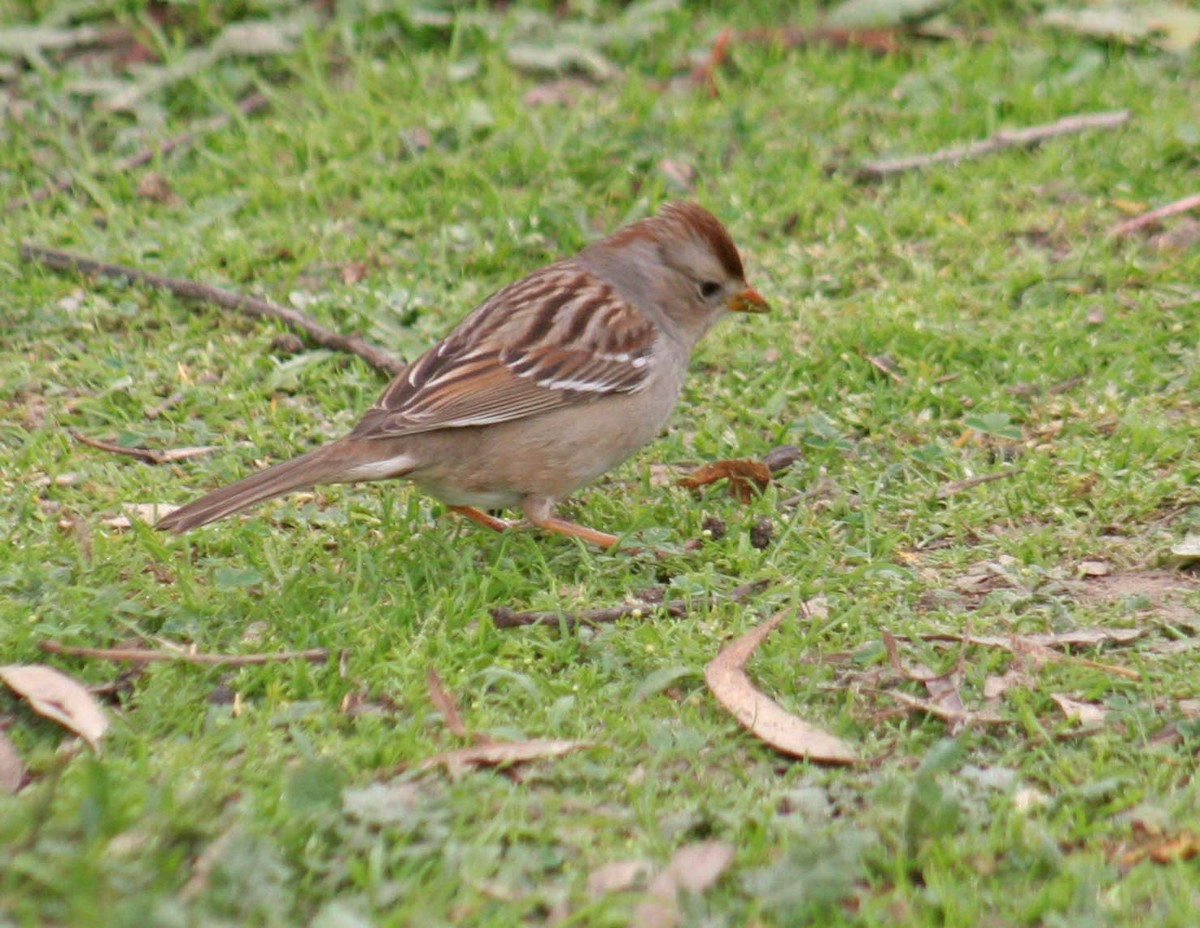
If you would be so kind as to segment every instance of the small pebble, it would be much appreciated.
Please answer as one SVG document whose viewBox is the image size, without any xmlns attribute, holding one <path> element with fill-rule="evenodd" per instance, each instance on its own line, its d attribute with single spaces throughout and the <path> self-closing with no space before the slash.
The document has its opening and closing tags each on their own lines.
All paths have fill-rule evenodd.
<svg viewBox="0 0 1200 928">
<path fill-rule="evenodd" d="M 753 526 L 750 532 L 750 542 L 752 546 L 757 549 L 764 549 L 770 545 L 772 541 L 774 532 L 774 525 L 772 520 L 768 518 L 762 518 Z"/>
</svg>

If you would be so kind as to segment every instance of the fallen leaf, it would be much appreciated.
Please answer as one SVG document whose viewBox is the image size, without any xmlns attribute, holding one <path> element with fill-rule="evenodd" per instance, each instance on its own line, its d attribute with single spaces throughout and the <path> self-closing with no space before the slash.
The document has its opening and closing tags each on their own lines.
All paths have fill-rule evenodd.
<svg viewBox="0 0 1200 928">
<path fill-rule="evenodd" d="M 342 810 L 349 816 L 370 825 L 384 827 L 401 825 L 412 822 L 419 809 L 429 801 L 423 794 L 420 785 L 410 780 L 395 780 L 387 783 L 371 783 L 364 787 L 343 789 L 342 796 Z"/>
<path fill-rule="evenodd" d="M 922 711 L 963 727 L 971 723 L 1004 724 L 1010 720 L 987 710 L 953 709 L 930 700 L 922 699 L 900 691 L 888 690 L 887 695 L 910 708 Z"/>
<path fill-rule="evenodd" d="M 506 56 L 509 64 L 519 71 L 534 74 L 551 74 L 580 73 L 598 82 L 606 81 L 617 74 L 616 66 L 599 51 L 581 44 L 568 43 L 554 44 L 530 43 L 519 43 L 508 46 Z"/>
<path fill-rule="evenodd" d="M 1049 25 L 1069 30 L 1082 35 L 1107 41 L 1119 41 L 1131 44 L 1149 43 L 1169 52 L 1184 54 L 1200 42 L 1200 12 L 1175 3 L 1139 3 L 1135 4 L 1103 4 L 1081 8 L 1060 7 L 1046 10 L 1042 15 L 1042 20 Z"/>
<path fill-rule="evenodd" d="M 611 893 L 628 891 L 643 883 L 654 865 L 647 859 L 630 859 L 609 862 L 599 867 L 588 876 L 586 887 L 588 894 L 593 897 L 603 896 Z"/>
<path fill-rule="evenodd" d="M 1195 535 L 1191 535 L 1186 537 L 1179 543 L 1171 547 L 1171 553 L 1186 560 L 1191 560 L 1200 559 L 1200 536 Z"/>
<path fill-rule="evenodd" d="M 53 28 L 38 26 L 12 26 L 0 30 L 0 54 L 9 55 L 23 55 L 32 60 L 36 60 L 39 52 L 47 50 L 63 50 L 100 43 L 107 35 L 113 35 L 99 28 L 84 26 L 73 28 Z"/>
<path fill-rule="evenodd" d="M 771 472 L 769 467 L 761 461 L 750 459 L 732 459 L 714 462 L 697 468 L 688 476 L 677 480 L 677 485 L 689 489 L 697 489 L 725 478 L 729 479 L 729 493 L 743 502 L 748 502 L 753 498 L 755 490 L 765 489 L 771 483 Z"/>
<path fill-rule="evenodd" d="M 644 897 L 635 908 L 629 924 L 631 928 L 674 928 L 679 925 L 681 916 L 678 895 L 680 889 L 695 893 L 701 892 L 714 884 L 731 862 L 734 851 L 730 845 L 715 840 L 685 846 L 677 851 L 666 867 L 654 877 Z"/>
<path fill-rule="evenodd" d="M 1186 861 L 1200 855 L 1200 836 L 1189 832 L 1185 832 L 1167 840 L 1151 846 L 1146 849 L 1146 856 L 1155 863 L 1164 864 L 1176 861 Z"/>
<path fill-rule="evenodd" d="M 697 893 L 702 892 L 716 882 L 732 860 L 735 851 L 731 845 L 717 841 L 704 841 L 682 847 L 673 856 L 667 868 L 673 875 L 677 886 L 690 892 Z"/>
<path fill-rule="evenodd" d="M 990 708 L 994 708 L 1009 689 L 1020 687 L 1028 687 L 1033 684 L 1033 680 L 1026 672 L 1010 667 L 1003 675 L 988 675 L 985 679 L 983 687 L 984 705 Z"/>
<path fill-rule="evenodd" d="M 343 264 L 340 268 L 340 276 L 344 285 L 348 286 L 352 286 L 360 282 L 366 278 L 369 273 L 368 265 L 362 261 L 353 261 Z"/>
<path fill-rule="evenodd" d="M 1060 708 L 1067 719 L 1080 722 L 1085 725 L 1094 725 L 1103 723 L 1109 711 L 1104 707 L 1096 704 L 1078 700 L 1062 694 L 1053 693 L 1049 696 Z"/>
<path fill-rule="evenodd" d="M 7 793 L 14 793 L 18 791 L 23 781 L 24 775 L 23 763 L 19 754 L 15 747 L 4 733 L 0 730 L 0 792 Z"/>
<path fill-rule="evenodd" d="M 138 197 L 175 206 L 183 201 L 174 191 L 167 177 L 160 172 L 150 171 L 143 175 L 138 182 L 136 192 Z"/>
<path fill-rule="evenodd" d="M 1048 796 L 1043 792 L 1033 787 L 1021 787 L 1013 794 L 1013 804 L 1015 809 L 1020 812 L 1027 812 L 1047 805 L 1050 801 Z"/>
<path fill-rule="evenodd" d="M 1125 644 L 1133 642 L 1147 634 L 1147 628 L 1085 628 L 1063 632 L 1005 636 L 970 636 L 969 642 L 974 645 L 1005 648 L 1011 651 L 1023 646 L 1031 648 L 1057 648 L 1077 646 L 1092 646 L 1105 643 Z M 964 641 L 964 635 L 957 633 L 923 633 L 918 636 L 921 640 L 938 641 Z M 896 636 L 902 639 L 908 636 Z"/>
<path fill-rule="evenodd" d="M 443 765 L 451 775 L 456 775 L 468 767 L 489 766 L 506 766 L 524 763 L 535 760 L 556 757 L 592 746 L 592 742 L 564 740 L 530 740 L 524 741 L 482 744 L 438 754 L 421 762 L 420 769 L 427 770 Z"/>
<path fill-rule="evenodd" d="M 447 726 L 453 734 L 459 737 L 468 737 L 468 731 L 458 711 L 453 698 L 445 688 L 441 679 L 435 668 L 431 666 L 427 669 L 426 683 L 431 702 L 442 716 Z"/>
<path fill-rule="evenodd" d="M 79 735 L 99 754 L 99 740 L 108 728 L 109 722 L 103 711 L 84 686 L 58 670 L 44 665 L 0 665 L 0 679 L 14 691 L 26 699 L 36 712 L 55 721 Z"/>
<path fill-rule="evenodd" d="M 737 639 L 725 648 L 706 668 L 705 679 L 714 696 L 747 730 L 772 747 L 788 755 L 827 763 L 850 764 L 857 760 L 856 753 L 846 742 L 805 722 L 756 689 L 744 672 L 745 663 L 767 636 L 781 624 L 787 613 L 781 611 L 771 619 Z"/>
</svg>

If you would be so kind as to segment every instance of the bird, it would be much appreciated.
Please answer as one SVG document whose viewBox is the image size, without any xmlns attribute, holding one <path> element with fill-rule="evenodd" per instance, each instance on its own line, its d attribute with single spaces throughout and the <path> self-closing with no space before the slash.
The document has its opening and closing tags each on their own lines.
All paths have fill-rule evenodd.
<svg viewBox="0 0 1200 928">
<path fill-rule="evenodd" d="M 462 516 L 500 532 L 515 524 L 490 513 L 517 507 L 532 526 L 604 548 L 616 546 L 620 537 L 556 515 L 556 503 L 628 458 L 659 435 L 677 404 L 693 348 L 716 322 L 731 313 L 764 313 L 770 308 L 763 296 L 746 282 L 742 259 L 728 231 L 711 212 L 692 202 L 672 202 L 584 248 L 577 254 L 536 270 L 488 297 L 443 338 L 400 371 L 348 435 L 227 485 L 171 512 L 156 527 L 180 534 L 283 494 L 319 485 L 403 478 Z"/>
</svg>

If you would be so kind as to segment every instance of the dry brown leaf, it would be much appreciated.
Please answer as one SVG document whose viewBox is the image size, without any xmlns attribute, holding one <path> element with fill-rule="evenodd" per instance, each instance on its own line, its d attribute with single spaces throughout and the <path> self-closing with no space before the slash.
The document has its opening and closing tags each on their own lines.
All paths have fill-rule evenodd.
<svg viewBox="0 0 1200 928">
<path fill-rule="evenodd" d="M 857 760 L 856 753 L 846 742 L 805 722 L 756 689 L 744 672 L 745 663 L 768 635 L 780 625 L 787 613 L 781 612 L 771 619 L 732 642 L 707 667 L 705 673 L 706 683 L 720 704 L 732 713 L 741 725 L 770 746 L 788 755 L 827 763 L 850 764 Z"/>
<path fill-rule="evenodd" d="M 425 770 L 443 766 L 454 776 L 466 768 L 482 766 L 505 766 L 524 763 L 535 760 L 556 757 L 592 746 L 592 742 L 563 740 L 530 740 L 524 741 L 482 744 L 438 754 L 421 762 L 420 769 Z"/>
<path fill-rule="evenodd" d="M 176 194 L 166 176 L 159 172 L 151 171 L 143 175 L 138 182 L 136 192 L 138 197 L 172 205 L 182 204 L 182 199 Z"/>
<path fill-rule="evenodd" d="M 586 887 L 588 894 L 594 898 L 612 893 L 628 891 L 643 883 L 654 865 L 646 859 L 629 859 L 609 862 L 595 869 L 588 877 Z"/>
<path fill-rule="evenodd" d="M 16 748 L 2 731 L 0 731 L 0 792 L 7 793 L 14 793 L 18 791 L 24 779 L 24 769 L 22 760 Z"/>
<path fill-rule="evenodd" d="M 1078 646 L 1092 646 L 1105 643 L 1122 644 L 1130 643 L 1146 635 L 1148 628 L 1086 628 L 1056 633 L 1003 636 L 969 636 L 969 644 L 1004 648 L 1011 651 L 1024 647 L 1034 650 L 1038 648 L 1056 648 Z M 922 640 L 935 641 L 964 641 L 965 636 L 959 633 L 937 632 L 915 636 Z M 910 636 L 896 636 L 903 639 Z"/>
<path fill-rule="evenodd" d="M 949 735 L 956 736 L 966 725 L 971 715 L 962 700 L 958 688 L 962 678 L 962 662 L 948 673 L 936 674 L 921 662 L 906 668 L 900 659 L 896 638 L 889 630 L 884 629 L 882 634 L 889 660 L 893 668 L 908 680 L 924 683 L 931 701 L 930 705 L 937 707 L 939 716 L 949 721 Z M 964 647 L 970 640 L 969 635 L 964 632 Z"/>
<path fill-rule="evenodd" d="M 764 489 L 771 483 L 771 471 L 768 465 L 761 461 L 750 459 L 730 459 L 713 462 L 696 468 L 689 476 L 681 478 L 676 482 L 679 486 L 689 489 L 697 489 L 725 478 L 729 479 L 729 491 L 731 495 L 743 502 L 749 502 L 757 491 Z"/>
<path fill-rule="evenodd" d="M 667 868 L 673 875 L 676 885 L 689 892 L 700 893 L 715 883 L 731 862 L 734 854 L 734 848 L 727 843 L 716 841 L 704 841 L 684 846 L 674 854 Z"/>
<path fill-rule="evenodd" d="M 929 700 L 921 699 L 900 691 L 888 690 L 887 695 L 910 708 L 922 711 L 953 723 L 958 723 L 964 726 L 972 723 L 1005 724 L 1009 720 L 991 711 L 963 709 L 955 710 Z"/>
<path fill-rule="evenodd" d="M 1117 864 L 1125 870 L 1147 859 L 1158 864 L 1168 864 L 1180 861 L 1188 861 L 1200 855 L 1200 836 L 1188 831 L 1173 833 L 1169 832 L 1160 825 L 1140 820 L 1132 821 L 1134 846 L 1117 856 Z"/>
<path fill-rule="evenodd" d="M 439 675 L 434 667 L 430 666 L 427 671 L 426 682 L 431 702 L 442 716 L 447 726 L 453 734 L 459 737 L 468 737 L 468 731 L 458 711 L 453 698 L 446 689 Z"/>
<path fill-rule="evenodd" d="M 984 705 L 993 709 L 1008 690 L 1017 687 L 1026 687 L 1031 686 L 1033 682 L 1031 678 L 1025 671 L 1012 668 L 1008 668 L 1003 675 L 988 675 L 985 679 L 983 687 Z"/>
<path fill-rule="evenodd" d="M 1062 694 L 1053 693 L 1049 696 L 1062 710 L 1067 719 L 1079 722 L 1086 725 L 1094 725 L 1102 723 L 1108 714 L 1107 708 L 1094 703 L 1085 702 Z"/>
<path fill-rule="evenodd" d="M 635 908 L 630 923 L 630 928 L 676 928 L 680 921 L 678 894 L 680 889 L 695 893 L 701 892 L 714 884 L 731 862 L 734 851 L 731 845 L 716 841 L 707 841 L 685 846 L 676 852 L 666 867 L 655 876 L 644 897 Z"/>
<path fill-rule="evenodd" d="M 99 754 L 99 742 L 110 723 L 99 705 L 82 684 L 56 669 L 43 665 L 0 665 L 0 680 L 26 699 L 35 711 L 55 721 L 84 738 L 95 751 Z"/>
<path fill-rule="evenodd" d="M 365 261 L 353 261 L 341 265 L 340 270 L 340 276 L 344 285 L 348 286 L 352 286 L 364 280 L 369 274 L 369 268 Z"/>
</svg>

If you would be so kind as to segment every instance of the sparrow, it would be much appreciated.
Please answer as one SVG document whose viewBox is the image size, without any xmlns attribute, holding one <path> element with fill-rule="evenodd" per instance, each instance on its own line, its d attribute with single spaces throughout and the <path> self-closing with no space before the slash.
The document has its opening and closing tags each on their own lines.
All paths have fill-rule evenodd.
<svg viewBox="0 0 1200 928">
<path fill-rule="evenodd" d="M 211 492 L 162 518 L 156 527 L 178 533 L 193 529 L 277 496 L 316 485 L 403 478 L 467 518 L 500 532 L 511 525 L 488 511 L 518 507 L 533 526 L 609 549 L 619 537 L 566 519 L 555 513 L 556 502 L 615 467 L 657 437 L 677 404 L 689 361 L 697 342 L 726 314 L 766 312 L 768 303 L 746 281 L 741 257 L 727 230 L 711 213 L 694 203 L 668 203 L 654 216 L 629 224 L 572 256 L 531 273 L 488 297 L 439 342 L 399 372 L 353 430 L 344 437 Z"/>
</svg>

